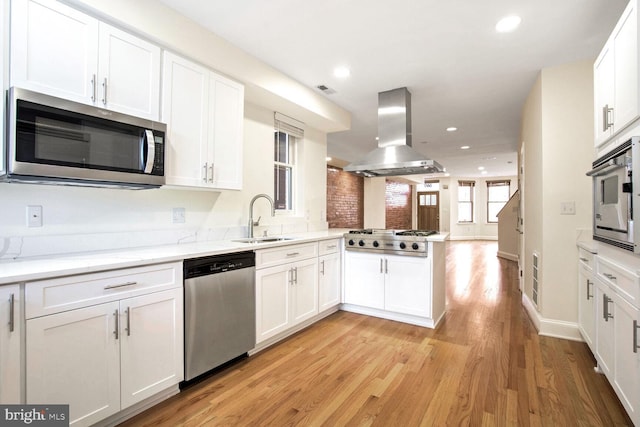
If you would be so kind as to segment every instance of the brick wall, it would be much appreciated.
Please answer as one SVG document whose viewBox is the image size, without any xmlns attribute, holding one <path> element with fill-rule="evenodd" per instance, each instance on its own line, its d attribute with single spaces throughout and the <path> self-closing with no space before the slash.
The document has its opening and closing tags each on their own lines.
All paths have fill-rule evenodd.
<svg viewBox="0 0 640 427">
<path fill-rule="evenodd" d="M 364 178 L 355 175 L 332 167 L 327 167 L 327 220 L 329 228 L 352 228 L 354 229 L 363 228 L 364 220 Z"/>
<path fill-rule="evenodd" d="M 412 229 L 412 193 L 410 184 L 398 182 L 386 179 L 386 217 L 385 229 Z"/>
</svg>

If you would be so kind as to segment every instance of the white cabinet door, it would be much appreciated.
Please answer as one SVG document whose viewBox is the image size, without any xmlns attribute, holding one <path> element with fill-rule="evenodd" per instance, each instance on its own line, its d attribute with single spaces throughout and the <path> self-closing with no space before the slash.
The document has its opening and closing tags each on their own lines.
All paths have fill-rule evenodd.
<svg viewBox="0 0 640 427">
<path fill-rule="evenodd" d="M 160 48 L 123 31 L 101 22 L 100 27 L 98 71 L 98 106 L 123 113 L 155 120 L 159 120 L 160 90 Z"/>
<path fill-rule="evenodd" d="M 400 256 L 386 256 L 384 269 L 386 274 L 384 308 L 390 311 L 418 316 L 431 317 L 431 285 L 430 280 L 431 274 L 428 258 Z"/>
<path fill-rule="evenodd" d="M 594 353 L 595 351 L 594 345 L 595 335 L 596 314 L 595 299 L 595 286 L 592 272 L 582 265 L 580 265 L 578 270 L 578 317 L 579 330 L 585 341 L 589 346 Z"/>
<path fill-rule="evenodd" d="M 384 289 L 385 285 L 384 266 L 384 257 L 375 254 L 359 253 L 349 251 L 345 253 L 345 303 L 380 309 L 384 309 Z"/>
<path fill-rule="evenodd" d="M 291 320 L 293 326 L 318 314 L 318 262 L 316 257 L 308 260 L 298 262 L 291 265 L 294 277 L 293 286 L 291 287 L 292 293 L 292 302 L 291 307 L 292 311 Z"/>
<path fill-rule="evenodd" d="M 326 255 L 319 258 L 319 313 L 331 308 L 337 306 L 341 301 L 341 270 L 340 253 L 333 253 L 335 254 Z"/>
<path fill-rule="evenodd" d="M 599 146 L 613 135 L 613 119 L 610 110 L 614 108 L 614 55 L 612 45 L 607 43 L 594 63 L 594 123 L 595 147 Z"/>
<path fill-rule="evenodd" d="M 0 287 L 0 404 L 16 404 L 21 403 L 21 342 L 20 331 L 22 322 L 21 319 L 21 304 L 20 289 L 18 285 L 9 285 Z"/>
<path fill-rule="evenodd" d="M 165 52 L 163 60 L 163 94 L 162 121 L 167 122 L 167 161 L 166 180 L 168 185 L 187 186 L 207 186 L 208 172 L 208 148 L 207 144 L 209 88 L 209 71 L 203 67 L 169 52 Z"/>
<path fill-rule="evenodd" d="M 119 302 L 112 302 L 28 320 L 26 324 L 26 391 L 27 403 L 35 404 L 50 403 L 70 403 L 70 424 L 76 426 L 85 426 L 90 425 L 120 410 L 120 346 L 116 323 L 119 316 Z"/>
<path fill-rule="evenodd" d="M 183 289 L 174 289 L 167 291 L 154 293 L 120 301 L 121 368 L 122 409 L 141 401 L 183 380 Z"/>
<path fill-rule="evenodd" d="M 640 421 L 640 332 L 640 311 L 614 292 L 611 296 L 615 310 L 613 338 L 615 359 L 613 370 L 613 383 L 620 399 L 632 420 L 638 425 Z"/>
<path fill-rule="evenodd" d="M 163 96 L 162 119 L 168 126 L 168 156 L 167 184 L 171 185 L 223 189 L 241 189 L 242 185 L 244 88 L 241 84 L 220 76 L 201 66 L 169 52 L 165 52 L 163 62 Z"/>
<path fill-rule="evenodd" d="M 258 343 L 275 335 L 287 329 L 290 324 L 291 309 L 290 308 L 291 303 L 290 299 L 291 293 L 290 289 L 293 285 L 293 273 L 289 265 L 289 264 L 256 270 L 256 339 Z"/>
<path fill-rule="evenodd" d="M 596 278 L 595 296 L 596 312 L 596 354 L 599 366 L 609 379 L 613 373 L 614 361 L 614 331 L 615 307 L 611 298 L 612 292 L 609 287 Z"/>
<path fill-rule="evenodd" d="M 614 95 L 615 105 L 613 113 L 614 119 L 614 132 L 620 130 L 638 116 L 638 106 L 639 102 L 638 95 L 638 54 L 637 7 L 636 0 L 632 0 L 626 8 L 615 29 L 611 39 L 613 44 L 614 58 Z"/>
<path fill-rule="evenodd" d="M 244 87 L 233 81 L 212 73 L 210 79 L 210 95 L 209 102 L 210 110 L 209 135 L 210 141 L 209 146 L 212 151 L 209 155 L 209 159 L 211 171 L 212 186 L 216 188 L 238 190 L 242 188 L 243 162 L 243 145 Z"/>
<path fill-rule="evenodd" d="M 53 0 L 23 0 L 11 2 L 11 84 L 51 95 L 83 103 L 92 103 L 98 67 L 98 40 L 99 24 L 98 20 Z"/>
<path fill-rule="evenodd" d="M 18 86 L 70 100 L 158 121 L 160 106 L 160 48 L 121 30 L 115 28 L 79 11 L 53 0 L 23 0 L 12 2 L 11 43 L 11 85 Z"/>
</svg>

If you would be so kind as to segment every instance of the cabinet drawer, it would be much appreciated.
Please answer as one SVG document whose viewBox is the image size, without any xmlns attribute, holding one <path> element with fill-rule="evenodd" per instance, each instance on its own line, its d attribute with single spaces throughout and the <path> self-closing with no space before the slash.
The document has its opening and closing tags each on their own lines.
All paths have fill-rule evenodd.
<svg viewBox="0 0 640 427">
<path fill-rule="evenodd" d="M 330 240 L 323 240 L 318 243 L 319 247 L 319 256 L 331 254 L 339 252 L 341 239 L 334 239 Z"/>
<path fill-rule="evenodd" d="M 271 249 L 257 250 L 256 252 L 256 268 L 262 268 L 313 257 L 318 256 L 318 243 L 316 242 L 303 244 L 291 245 Z"/>
<path fill-rule="evenodd" d="M 579 248 L 579 261 L 586 267 L 590 270 L 594 269 L 593 268 L 594 262 L 594 254 L 582 248 Z"/>
<path fill-rule="evenodd" d="M 163 290 L 177 288 L 182 286 L 182 262 L 160 264 L 94 273 L 29 282 L 25 286 L 25 313 L 27 319 L 126 298 Z"/>
<path fill-rule="evenodd" d="M 629 302 L 636 307 L 640 305 L 640 278 L 633 272 L 602 257 L 598 256 L 596 259 L 596 270 L 598 277 L 602 280 Z"/>
</svg>

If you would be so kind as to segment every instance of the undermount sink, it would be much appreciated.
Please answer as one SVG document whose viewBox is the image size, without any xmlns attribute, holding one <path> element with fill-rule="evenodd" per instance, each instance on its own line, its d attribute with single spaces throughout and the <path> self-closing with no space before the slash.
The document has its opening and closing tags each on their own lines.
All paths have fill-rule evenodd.
<svg viewBox="0 0 640 427">
<path fill-rule="evenodd" d="M 252 238 L 247 238 L 231 240 L 234 242 L 247 243 L 253 244 L 266 243 L 282 241 L 293 240 L 293 238 L 287 237 L 256 237 Z"/>
</svg>

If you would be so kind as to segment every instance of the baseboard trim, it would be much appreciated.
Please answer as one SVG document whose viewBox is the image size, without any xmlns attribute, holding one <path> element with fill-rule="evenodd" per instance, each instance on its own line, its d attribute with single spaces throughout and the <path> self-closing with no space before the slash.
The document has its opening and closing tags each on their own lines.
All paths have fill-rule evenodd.
<svg viewBox="0 0 640 427">
<path fill-rule="evenodd" d="M 444 313 L 436 320 L 429 318 L 412 315 L 397 313 L 378 309 L 343 303 L 340 308 L 340 310 L 381 318 L 415 325 L 434 329 L 442 319 L 444 317 Z"/>
<path fill-rule="evenodd" d="M 527 313 L 537 330 L 539 335 L 582 342 L 584 341 L 579 331 L 578 323 L 546 318 L 542 317 L 533 303 L 525 293 L 522 293 L 522 303 Z"/>
<path fill-rule="evenodd" d="M 509 260 L 518 262 L 518 256 L 517 254 L 507 253 L 509 252 L 498 251 L 496 256 Z"/>
</svg>

